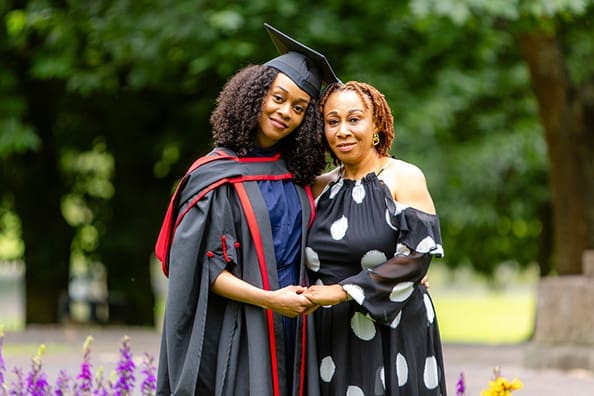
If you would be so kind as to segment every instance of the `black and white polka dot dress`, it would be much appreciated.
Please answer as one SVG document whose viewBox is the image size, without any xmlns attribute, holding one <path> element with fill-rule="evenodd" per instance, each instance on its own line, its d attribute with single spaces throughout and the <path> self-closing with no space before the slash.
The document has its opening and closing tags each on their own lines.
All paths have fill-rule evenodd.
<svg viewBox="0 0 594 396">
<path fill-rule="evenodd" d="M 433 305 L 428 292 L 419 282 L 427 271 L 432 255 L 443 255 L 438 217 L 397 203 L 392 198 L 388 188 L 378 178 L 374 172 L 359 180 L 340 179 L 327 187 L 317 200 L 316 216 L 309 234 L 306 251 L 306 262 L 312 284 L 341 284 L 350 296 L 349 300 L 335 306 L 320 308 L 314 313 L 319 366 L 319 373 L 322 395 L 358 396 L 377 395 L 446 395 L 443 358 L 437 322 Z"/>
</svg>

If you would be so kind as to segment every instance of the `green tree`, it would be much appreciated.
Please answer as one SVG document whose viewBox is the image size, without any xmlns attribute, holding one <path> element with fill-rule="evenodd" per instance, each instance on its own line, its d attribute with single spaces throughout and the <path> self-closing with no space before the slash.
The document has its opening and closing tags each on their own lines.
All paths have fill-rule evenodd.
<svg viewBox="0 0 594 396">
<path fill-rule="evenodd" d="M 448 266 L 469 265 L 488 275 L 500 262 L 511 261 L 526 265 L 538 260 L 544 274 L 548 273 L 552 243 L 546 238 L 555 235 L 557 269 L 561 274 L 574 272 L 575 256 L 592 244 L 592 163 L 584 160 L 592 151 L 591 89 L 594 39 L 587 33 L 593 10 L 590 1 L 512 1 L 439 2 L 430 0 L 360 2 L 355 0 L 319 2 L 290 0 L 241 2 L 168 0 L 79 1 L 24 0 L 0 3 L 0 181 L 2 201 L 20 217 L 27 269 L 27 322 L 57 321 L 57 298 L 66 289 L 71 263 L 82 256 L 85 263 L 102 262 L 107 269 L 110 294 L 127 310 L 113 315 L 133 324 L 152 323 L 154 301 L 150 292 L 149 261 L 162 216 L 175 183 L 194 158 L 210 148 L 209 116 L 219 90 L 230 75 L 244 65 L 267 60 L 276 53 L 262 26 L 267 21 L 315 48 L 322 48 L 343 80 L 358 79 L 373 83 L 385 93 L 395 113 L 397 135 L 393 153 L 425 169 L 441 218 Z M 547 75 L 554 68 L 541 68 L 541 53 L 555 49 L 559 80 Z"/>
<path fill-rule="evenodd" d="M 264 2 L 230 5 L 214 2 L 125 1 L 67 2 L 32 0 L 2 4 L 2 35 L 0 39 L 3 72 L 13 88 L 6 90 L 7 122 L 13 122 L 16 132 L 2 130 L 0 143 L 5 142 L 3 186 L 21 219 L 27 269 L 27 322 L 52 322 L 57 320 L 57 298 L 66 289 L 73 249 L 83 253 L 89 261 L 99 260 L 106 265 L 110 292 L 126 310 L 116 314 L 131 324 L 152 324 L 154 303 L 150 290 L 149 259 L 163 214 L 173 185 L 196 156 L 207 151 L 211 144 L 208 118 L 218 91 L 230 74 L 247 62 L 257 62 L 275 53 L 262 27 L 265 16 L 278 11 L 275 5 Z M 96 149 L 99 143 L 114 160 L 113 173 L 106 182 L 114 195 L 92 190 L 90 184 L 79 180 L 90 176 L 86 170 L 61 164 L 68 155 L 82 155 Z M 76 204 L 91 217 L 66 222 L 61 211 L 65 201 Z M 298 13 L 294 5 L 279 5 L 281 13 Z M 95 233 L 98 238 L 92 243 L 83 243 L 83 236 Z M 254 37 L 268 43 L 260 47 Z M 21 101 L 22 107 L 14 106 L 13 100 Z M 37 186 L 31 180 L 40 180 Z"/>
<path fill-rule="evenodd" d="M 385 3 L 381 2 L 365 3 L 349 1 L 339 2 L 324 12 L 315 11 L 309 17 L 307 26 L 314 26 L 317 36 L 324 39 L 320 45 L 339 69 L 342 80 L 357 79 L 371 82 L 385 93 L 395 115 L 396 137 L 392 154 L 419 165 L 424 170 L 441 218 L 446 255 L 445 263 L 450 266 L 468 265 L 489 276 L 501 262 L 513 262 L 525 266 L 536 262 L 547 263 L 550 252 L 546 238 L 550 231 L 547 179 L 546 146 L 537 117 L 537 106 L 530 87 L 530 78 L 512 35 L 478 23 L 463 25 L 454 24 L 451 19 L 421 13 L 408 2 Z M 549 272 L 543 264 L 543 273 Z"/>
<path fill-rule="evenodd" d="M 594 67 L 592 61 L 594 54 L 594 42 L 591 34 L 594 11 L 594 2 L 584 0 L 563 0 L 555 1 L 535 0 L 522 2 L 506 1 L 488 3 L 471 0 L 445 4 L 431 0 L 416 0 L 411 3 L 417 14 L 448 17 L 455 25 L 466 27 L 480 25 L 508 33 L 514 40 L 529 71 L 533 93 L 537 101 L 540 119 L 546 140 L 549 163 L 549 183 L 552 200 L 553 260 L 556 271 L 560 274 L 572 274 L 581 273 L 581 258 L 583 251 L 594 247 L 594 164 L 591 159 L 594 151 L 594 95 Z"/>
</svg>

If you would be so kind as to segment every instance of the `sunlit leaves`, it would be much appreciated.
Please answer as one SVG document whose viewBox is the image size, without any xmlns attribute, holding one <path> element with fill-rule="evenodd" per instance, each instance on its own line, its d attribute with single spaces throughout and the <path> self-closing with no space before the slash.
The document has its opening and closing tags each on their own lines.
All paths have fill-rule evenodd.
<svg viewBox="0 0 594 396">
<path fill-rule="evenodd" d="M 588 5 L 592 4 L 592 0 L 500 0 L 496 1 L 488 0 L 413 0 L 410 2 L 412 11 L 417 15 L 423 17 L 430 15 L 437 15 L 449 18 L 457 24 L 462 24 L 477 15 L 487 16 L 512 20 L 516 20 L 522 17 L 547 18 L 565 14 L 580 14 L 584 12 Z"/>
<path fill-rule="evenodd" d="M 14 76 L 0 65 L 0 158 L 7 157 L 13 153 L 23 153 L 30 150 L 38 150 L 41 146 L 41 141 L 32 127 L 25 122 L 22 118 L 27 109 L 25 102 L 17 88 L 17 83 Z"/>
<path fill-rule="evenodd" d="M 13 210 L 12 205 L 4 199 L 0 204 L 0 260 L 10 260 L 21 259 L 24 254 L 24 244 L 21 238 L 21 223 L 19 218 Z"/>
<path fill-rule="evenodd" d="M 7 14 L 5 18 L 6 30 L 10 37 L 16 37 L 24 31 L 26 24 L 26 13 L 21 10 L 13 10 Z"/>
<path fill-rule="evenodd" d="M 24 124 L 21 121 L 14 117 L 3 119 L 0 118 L 0 158 L 5 157 L 13 153 L 22 153 L 29 150 L 35 150 L 39 148 L 41 144 L 40 138 L 36 135 L 31 127 Z"/>
<path fill-rule="evenodd" d="M 73 189 L 76 193 L 89 196 L 93 198 L 108 200 L 114 196 L 114 188 L 111 182 L 114 171 L 114 158 L 106 149 L 104 144 L 97 142 L 91 150 L 84 152 L 67 151 L 61 156 L 62 166 L 65 173 L 73 178 Z"/>
<path fill-rule="evenodd" d="M 546 148 L 526 67 L 521 58 L 514 35 L 520 29 L 536 27 L 562 28 L 564 49 L 571 81 L 582 84 L 591 80 L 594 63 L 590 0 L 432 0 L 390 1 L 332 0 L 325 2 L 282 0 L 254 0 L 240 4 L 226 1 L 165 0 L 71 1 L 60 3 L 30 0 L 23 9 L 11 10 L 4 15 L 5 36 L 0 36 L 0 49 L 12 62 L 0 65 L 0 158 L 41 147 L 28 112 L 27 97 L 35 97 L 21 81 L 58 82 L 65 92 L 48 99 L 57 107 L 52 132 L 61 157 L 60 168 L 70 190 L 64 193 L 63 213 L 73 227 L 79 228 L 75 244 L 93 247 L 93 228 L 102 236 L 106 222 L 118 194 L 138 196 L 133 184 L 113 185 L 125 175 L 145 187 L 156 180 L 169 187 L 194 156 L 206 151 L 210 144 L 209 116 L 217 95 L 226 79 L 243 65 L 262 62 L 277 54 L 262 25 L 266 21 L 326 54 L 343 80 L 360 79 L 376 85 L 386 95 L 395 115 L 396 139 L 392 153 L 423 168 L 442 221 L 447 264 L 471 263 L 488 273 L 496 262 L 515 260 L 524 264 L 535 259 L 544 206 L 548 199 Z M 128 239 L 135 234 L 117 226 Z M 135 179 L 138 172 L 148 179 Z M 142 162 L 142 171 L 133 168 Z"/>
<path fill-rule="evenodd" d="M 236 10 L 230 9 L 223 9 L 225 10 L 216 11 L 210 14 L 209 18 L 208 18 L 213 28 L 220 30 L 226 33 L 231 34 L 237 32 L 243 23 L 244 19 L 242 15 Z"/>
</svg>

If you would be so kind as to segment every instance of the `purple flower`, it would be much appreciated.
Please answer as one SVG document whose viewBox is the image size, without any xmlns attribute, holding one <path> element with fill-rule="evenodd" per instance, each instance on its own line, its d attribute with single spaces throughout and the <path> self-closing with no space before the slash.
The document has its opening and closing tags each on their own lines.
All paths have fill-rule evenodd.
<svg viewBox="0 0 594 396">
<path fill-rule="evenodd" d="M 32 396 L 44 396 L 48 394 L 50 390 L 49 384 L 47 381 L 45 373 L 43 373 L 42 368 L 42 357 L 45 351 L 45 345 L 41 343 L 36 354 L 33 358 L 32 361 L 31 369 L 27 377 L 27 392 Z"/>
<path fill-rule="evenodd" d="M 113 384 L 114 396 L 125 396 L 130 395 L 134 385 L 135 379 L 134 375 L 135 365 L 132 358 L 132 354 L 128 336 L 124 336 L 120 350 L 120 359 L 116 368 L 117 378 L 115 383 Z"/>
<path fill-rule="evenodd" d="M 465 388 L 464 375 L 462 371 L 456 384 L 456 396 L 464 396 L 465 394 Z"/>
<path fill-rule="evenodd" d="M 60 370 L 56 383 L 54 394 L 56 396 L 64 396 L 68 394 L 70 389 L 70 382 L 71 378 L 70 378 L 65 370 Z"/>
<path fill-rule="evenodd" d="M 88 336 L 85 341 L 83 345 L 83 360 L 80 368 L 80 372 L 77 377 L 78 383 L 74 387 L 74 393 L 76 396 L 89 395 L 91 394 L 93 378 L 92 372 L 91 355 L 91 346 L 93 339 L 91 336 Z"/>
<path fill-rule="evenodd" d="M 4 395 L 6 394 L 6 390 L 4 374 L 6 370 L 6 367 L 2 352 L 3 348 L 4 336 L 3 327 L 4 326 L 0 325 L 0 395 Z"/>
<path fill-rule="evenodd" d="M 155 394 L 156 386 L 156 375 L 155 377 L 156 368 L 154 364 L 154 357 L 150 354 L 145 352 L 145 357 L 143 360 L 143 365 L 142 374 L 144 375 L 144 379 L 141 384 L 141 391 L 143 396 L 152 396 Z"/>
<path fill-rule="evenodd" d="M 26 391 L 26 387 L 23 370 L 15 367 L 13 371 L 16 376 L 16 381 L 11 382 L 11 386 L 9 390 L 9 396 L 25 396 Z"/>
<path fill-rule="evenodd" d="M 95 388 L 93 392 L 93 396 L 109 396 L 108 387 L 105 386 L 103 376 L 103 367 L 99 367 L 98 372 L 96 377 Z M 108 383 L 109 385 L 109 380 Z"/>
</svg>

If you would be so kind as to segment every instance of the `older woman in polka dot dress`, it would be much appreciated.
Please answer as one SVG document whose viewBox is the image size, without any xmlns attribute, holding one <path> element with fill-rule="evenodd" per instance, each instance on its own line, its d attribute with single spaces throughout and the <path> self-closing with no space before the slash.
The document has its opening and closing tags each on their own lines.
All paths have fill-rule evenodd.
<svg viewBox="0 0 594 396">
<path fill-rule="evenodd" d="M 371 85 L 352 81 L 329 86 L 321 102 L 326 139 L 337 168 L 317 178 L 313 188 L 316 199 L 316 216 L 307 240 L 306 261 L 312 284 L 305 295 L 322 308 L 315 310 L 316 339 L 319 362 L 319 377 L 323 395 L 359 396 L 366 395 L 446 395 L 443 358 L 437 322 L 431 298 L 422 281 L 427 272 L 432 256 L 443 256 L 438 218 L 422 171 L 413 164 L 391 157 L 389 153 L 394 135 L 392 114 L 384 96 Z"/>
</svg>

